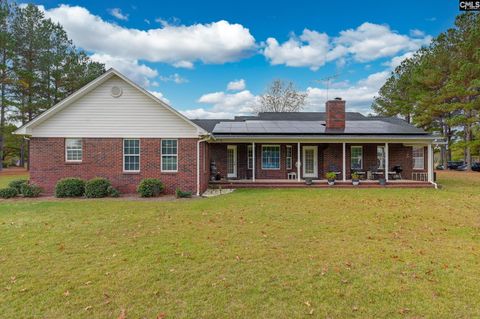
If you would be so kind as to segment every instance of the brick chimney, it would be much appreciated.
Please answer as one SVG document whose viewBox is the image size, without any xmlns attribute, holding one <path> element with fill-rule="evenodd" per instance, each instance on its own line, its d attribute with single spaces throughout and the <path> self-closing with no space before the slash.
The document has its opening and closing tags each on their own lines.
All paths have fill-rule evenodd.
<svg viewBox="0 0 480 319">
<path fill-rule="evenodd" d="M 326 129 L 345 129 L 345 101 L 338 97 L 333 100 L 326 101 Z"/>
</svg>

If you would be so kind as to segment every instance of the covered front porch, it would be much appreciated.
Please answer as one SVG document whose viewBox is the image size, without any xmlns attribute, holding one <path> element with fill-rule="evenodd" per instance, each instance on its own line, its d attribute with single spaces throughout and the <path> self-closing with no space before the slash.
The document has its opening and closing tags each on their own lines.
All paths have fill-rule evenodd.
<svg viewBox="0 0 480 319">
<path fill-rule="evenodd" d="M 409 187 L 432 186 L 434 181 L 433 170 L 433 152 L 431 143 L 424 141 L 413 141 L 409 140 L 387 141 L 378 140 L 374 141 L 360 140 L 337 141 L 315 140 L 291 141 L 277 140 L 235 141 L 216 141 L 210 144 L 209 151 L 209 156 L 211 163 L 211 177 L 210 182 L 211 186 L 246 187 L 303 187 L 307 185 L 311 187 L 326 187 L 327 183 L 325 175 L 329 172 L 336 172 L 336 187 L 352 187 L 351 176 L 354 171 L 359 175 L 362 187 L 371 187 L 380 186 L 380 180 L 386 187 Z"/>
</svg>

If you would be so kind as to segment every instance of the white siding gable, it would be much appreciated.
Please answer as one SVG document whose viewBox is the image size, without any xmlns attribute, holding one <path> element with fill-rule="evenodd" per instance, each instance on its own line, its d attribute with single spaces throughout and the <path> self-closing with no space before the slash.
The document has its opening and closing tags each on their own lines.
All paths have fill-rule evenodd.
<svg viewBox="0 0 480 319">
<path fill-rule="evenodd" d="M 175 137 L 179 138 L 198 137 L 201 132 L 197 127 L 160 103 L 156 101 L 140 90 L 115 75 L 47 119 L 31 127 L 31 136 L 36 137 L 136 137 Z M 116 98 L 111 95 L 111 89 L 114 85 L 121 88 L 123 92 L 121 96 Z"/>
</svg>

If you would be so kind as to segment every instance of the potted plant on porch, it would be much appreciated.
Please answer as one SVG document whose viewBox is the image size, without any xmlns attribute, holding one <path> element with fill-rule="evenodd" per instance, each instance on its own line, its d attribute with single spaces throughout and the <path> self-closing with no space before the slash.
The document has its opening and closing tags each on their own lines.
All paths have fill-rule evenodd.
<svg viewBox="0 0 480 319">
<path fill-rule="evenodd" d="M 358 173 L 356 172 L 352 172 L 351 176 L 352 182 L 353 185 L 355 186 L 359 185 L 360 182 L 359 177 L 360 177 Z"/>
<path fill-rule="evenodd" d="M 329 186 L 333 186 L 335 184 L 336 174 L 335 172 L 328 172 L 326 175 L 327 181 Z"/>
</svg>

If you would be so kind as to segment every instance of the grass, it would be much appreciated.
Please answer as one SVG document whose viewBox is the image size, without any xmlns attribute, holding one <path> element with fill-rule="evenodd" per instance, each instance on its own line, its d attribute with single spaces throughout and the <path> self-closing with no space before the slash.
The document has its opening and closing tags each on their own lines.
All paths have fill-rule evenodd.
<svg viewBox="0 0 480 319">
<path fill-rule="evenodd" d="M 443 173 L 439 176 L 444 189 L 344 189 L 242 190 L 217 198 L 167 202 L 114 200 L 0 201 L 0 318 L 117 318 L 124 310 L 127 318 L 262 318 L 472 318 L 480 316 L 480 291 L 478 281 L 480 277 L 480 174 Z"/>
</svg>

